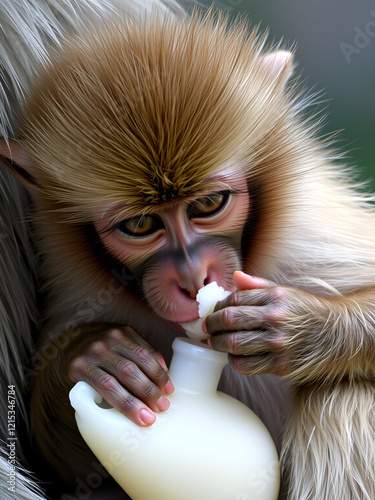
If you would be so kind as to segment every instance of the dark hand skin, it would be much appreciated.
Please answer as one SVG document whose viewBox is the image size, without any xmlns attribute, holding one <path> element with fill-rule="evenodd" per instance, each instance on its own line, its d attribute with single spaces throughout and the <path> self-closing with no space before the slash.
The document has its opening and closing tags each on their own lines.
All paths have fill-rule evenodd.
<svg viewBox="0 0 375 500">
<path fill-rule="evenodd" d="M 47 353 L 51 352 L 49 341 L 41 347 L 40 366 L 36 366 L 34 386 L 44 394 L 48 392 L 44 385 L 52 384 L 55 388 L 60 387 L 66 395 L 76 382 L 83 380 L 93 387 L 106 401 L 137 424 L 143 427 L 153 424 L 156 417 L 154 412 L 158 413 L 169 408 L 169 402 L 166 397 L 175 390 L 168 376 L 168 370 L 162 355 L 130 327 L 113 325 L 94 324 L 80 325 L 74 330 L 63 332 L 53 341 L 55 345 L 65 347 L 56 350 L 56 356 L 52 357 Z"/>
<path fill-rule="evenodd" d="M 279 375 L 284 375 L 287 369 L 285 356 L 283 352 L 285 344 L 285 335 L 280 327 L 286 308 L 286 291 L 272 282 L 261 278 L 253 277 L 241 272 L 235 272 L 233 278 L 237 291 L 216 304 L 214 312 L 206 318 L 204 328 L 211 336 L 208 343 L 213 349 L 224 352 L 228 352 L 231 364 L 238 372 L 246 374 L 261 373 L 273 373 Z"/>
<path fill-rule="evenodd" d="M 213 349 L 229 353 L 229 361 L 238 372 L 245 374 L 255 374 L 270 373 L 290 378 L 303 383 L 315 380 L 339 379 L 346 376 L 352 377 L 373 376 L 373 359 L 369 360 L 368 367 L 363 363 L 359 363 L 359 352 L 373 353 L 374 339 L 367 332 L 365 322 L 367 317 L 357 315 L 358 320 L 347 324 L 347 318 L 352 318 L 361 301 L 368 300 L 369 292 L 361 291 L 355 295 L 345 296 L 339 294 L 333 297 L 317 296 L 293 287 L 285 287 L 264 279 L 247 275 L 242 272 L 234 272 L 234 283 L 238 290 L 216 305 L 214 312 L 207 317 L 204 327 L 211 336 L 207 342 Z M 351 331 L 352 335 L 347 335 L 346 331 Z"/>
<path fill-rule="evenodd" d="M 141 426 L 151 425 L 155 420 L 155 412 L 165 411 L 169 406 L 169 401 L 165 396 L 171 394 L 174 389 L 167 373 L 167 367 L 161 354 L 156 350 L 130 327 L 119 327 L 108 329 L 106 333 L 101 332 L 99 339 L 93 341 L 88 345 L 81 345 L 81 354 L 75 356 L 69 364 L 68 375 L 72 384 L 81 380 L 85 381 L 89 384 L 110 404 L 137 424 Z"/>
</svg>

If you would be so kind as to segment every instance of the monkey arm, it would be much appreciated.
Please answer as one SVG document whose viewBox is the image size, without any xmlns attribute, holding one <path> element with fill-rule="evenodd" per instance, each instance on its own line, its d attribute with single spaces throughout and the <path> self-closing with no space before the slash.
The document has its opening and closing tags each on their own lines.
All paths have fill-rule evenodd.
<svg viewBox="0 0 375 500">
<path fill-rule="evenodd" d="M 248 374 L 273 373 L 293 379 L 300 383 L 319 381 L 338 381 L 342 379 L 373 378 L 375 374 L 375 289 L 366 289 L 344 296 L 320 297 L 295 288 L 278 286 L 265 280 L 249 277 L 248 289 L 239 290 L 217 305 L 216 312 L 207 318 L 206 327 L 211 336 L 209 342 L 213 348 L 230 353 L 230 361 L 237 371 Z"/>
<path fill-rule="evenodd" d="M 77 475 L 86 474 L 94 458 L 80 436 L 75 422 L 74 410 L 70 407 L 68 393 L 76 381 L 83 380 L 91 385 L 112 405 L 139 425 L 144 426 L 151 425 L 155 419 L 154 413 L 168 409 L 169 403 L 163 394 L 169 394 L 174 390 L 166 372 L 166 365 L 161 355 L 156 351 L 130 327 L 122 327 L 96 323 L 82 325 L 53 337 L 43 344 L 39 352 L 34 371 L 31 398 L 31 422 L 35 438 L 43 453 L 54 468 L 67 480 L 73 480 Z"/>
</svg>

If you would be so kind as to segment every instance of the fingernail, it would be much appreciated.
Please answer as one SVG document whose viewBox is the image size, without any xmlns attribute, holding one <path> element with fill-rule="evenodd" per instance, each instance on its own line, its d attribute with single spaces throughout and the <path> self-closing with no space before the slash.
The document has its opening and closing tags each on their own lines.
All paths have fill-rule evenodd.
<svg viewBox="0 0 375 500">
<path fill-rule="evenodd" d="M 207 341 L 207 345 L 212 349 L 213 349 L 210 338 L 208 338 Z"/>
<path fill-rule="evenodd" d="M 171 381 L 167 381 L 169 382 L 166 384 L 164 388 L 164 392 L 169 395 L 169 394 L 173 393 L 175 389 Z"/>
<path fill-rule="evenodd" d="M 164 370 L 164 371 L 168 372 L 168 368 L 166 364 L 164 359 L 161 354 L 157 353 L 155 353 L 154 356 L 156 360 L 157 360 Z"/>
<path fill-rule="evenodd" d="M 202 325 L 202 328 L 203 332 L 207 334 L 208 333 L 207 330 L 206 326 L 206 322 L 204 321 Z"/>
<path fill-rule="evenodd" d="M 170 405 L 170 403 L 168 399 L 163 396 L 158 400 L 157 405 L 157 406 L 160 411 L 164 411 L 168 409 Z"/>
<path fill-rule="evenodd" d="M 139 413 L 139 415 L 141 419 L 144 424 L 148 425 L 154 422 L 156 417 L 155 416 L 152 412 L 146 409 L 141 409 Z"/>
</svg>

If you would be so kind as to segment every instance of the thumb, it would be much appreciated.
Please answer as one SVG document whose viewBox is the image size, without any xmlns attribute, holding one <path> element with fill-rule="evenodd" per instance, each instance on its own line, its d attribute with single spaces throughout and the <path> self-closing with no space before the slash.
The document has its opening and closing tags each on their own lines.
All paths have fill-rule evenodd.
<svg viewBox="0 0 375 500">
<path fill-rule="evenodd" d="M 276 286 L 275 282 L 261 278 L 249 275 L 241 271 L 235 271 L 233 276 L 233 280 L 234 284 L 238 290 L 262 289 L 266 288 L 270 288 Z"/>
</svg>

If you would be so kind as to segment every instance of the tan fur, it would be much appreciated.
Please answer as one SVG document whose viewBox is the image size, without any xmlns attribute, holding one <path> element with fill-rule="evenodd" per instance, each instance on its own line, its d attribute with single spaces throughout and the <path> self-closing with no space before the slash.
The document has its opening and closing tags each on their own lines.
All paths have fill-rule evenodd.
<svg viewBox="0 0 375 500">
<path fill-rule="evenodd" d="M 374 211 L 330 161 L 331 153 L 302 118 L 303 109 L 291 91 L 285 91 L 283 84 L 290 64 L 277 74 L 270 72 L 263 59 L 264 39 L 254 32 L 249 37 L 242 23 L 229 28 L 224 20 L 214 16 L 171 19 L 152 15 L 137 25 L 128 19 L 73 39 L 45 72 L 30 97 L 23 124 L 24 142 L 36 164 L 35 176 L 40 191 L 36 196 L 46 255 L 46 274 L 50 279 L 49 325 L 45 334 L 61 331 L 70 321 L 71 333 L 53 337 L 47 345 L 62 342 L 73 347 L 78 322 L 92 321 L 130 323 L 147 336 L 147 323 L 132 315 L 133 297 L 125 290 L 114 292 L 106 305 L 85 309 L 83 304 L 108 288 L 112 278 L 86 242 L 82 225 L 92 221 L 100 205 L 125 203 L 119 217 L 126 217 L 210 192 L 210 182 L 202 180 L 228 162 L 247 175 L 255 225 L 247 237 L 250 246 L 245 253 L 245 271 L 316 294 L 320 300 L 300 294 L 284 317 L 290 333 L 286 348 L 293 362 L 288 375 L 293 381 L 294 393 L 282 457 L 288 474 L 291 500 L 375 499 L 374 370 L 374 292 L 370 289 L 375 279 L 375 252 Z M 53 417 L 65 411 L 66 400 L 60 399 L 47 410 L 41 410 L 40 401 L 54 393 L 58 382 L 65 397 L 68 389 L 60 375 L 65 358 L 57 365 L 55 357 L 44 356 L 46 377 L 36 387 L 35 431 L 48 457 L 62 469 L 73 460 L 66 440 L 64 453 Z M 243 399 L 249 401 L 251 379 L 243 378 L 245 388 Z M 165 324 L 155 319 L 155 333 L 162 332 Z M 45 441 L 45 425 L 55 437 Z M 72 414 L 67 411 L 66 426 L 72 426 Z M 145 305 L 145 318 L 152 314 Z M 272 398 L 263 396 L 267 406 Z M 95 326 L 87 334 L 96 335 Z M 236 387 L 227 388 L 236 394 Z"/>
<path fill-rule="evenodd" d="M 301 386 L 296 390 L 292 413 L 289 417 L 289 423 L 284 438 L 283 462 L 289 476 L 290 492 L 290 500 L 312 499 L 316 500 L 336 498 L 346 500 L 372 500 L 375 496 L 374 471 L 375 421 L 374 416 L 375 394 L 373 381 L 356 382 L 342 381 L 336 384 L 321 387 L 316 384 Z"/>
</svg>

